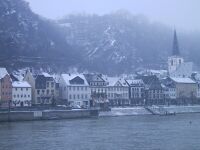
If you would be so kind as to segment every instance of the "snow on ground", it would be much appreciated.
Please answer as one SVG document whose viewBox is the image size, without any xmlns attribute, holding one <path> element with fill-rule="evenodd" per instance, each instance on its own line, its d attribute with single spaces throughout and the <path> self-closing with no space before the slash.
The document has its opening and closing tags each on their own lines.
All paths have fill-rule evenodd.
<svg viewBox="0 0 200 150">
<path fill-rule="evenodd" d="M 111 111 L 105 112 L 100 112 L 99 115 L 100 117 L 109 116 L 123 116 L 140 115 L 147 115 L 152 114 L 143 107 L 128 107 L 124 108 L 120 107 L 122 108 L 111 108 Z M 188 106 L 177 106 L 171 105 L 173 106 L 160 106 L 163 108 L 168 112 L 171 113 L 181 114 L 182 113 L 200 113 L 200 105 Z M 159 111 L 160 107 L 155 107 L 154 105 L 154 111 L 161 112 Z"/>
<path fill-rule="evenodd" d="M 165 109 L 169 112 L 182 113 L 200 113 L 200 105 L 196 105 L 192 106 L 168 106 L 162 107 Z"/>
<path fill-rule="evenodd" d="M 111 108 L 111 111 L 107 112 L 100 112 L 99 116 L 101 117 L 106 116 L 121 116 L 136 115 L 145 115 L 152 114 L 150 113 L 143 107 L 128 107 L 126 108 Z"/>
</svg>

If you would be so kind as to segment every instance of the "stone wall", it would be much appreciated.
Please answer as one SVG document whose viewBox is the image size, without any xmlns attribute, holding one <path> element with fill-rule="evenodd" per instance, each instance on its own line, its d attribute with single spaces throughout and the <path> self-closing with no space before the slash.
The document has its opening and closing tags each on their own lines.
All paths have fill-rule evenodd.
<svg viewBox="0 0 200 150">
<path fill-rule="evenodd" d="M 99 113 L 98 110 L 46 110 L 42 111 L 18 111 L 7 113 L 9 112 L 0 112 L 0 122 L 17 121 L 26 121 L 43 120 L 47 120 L 64 119 L 71 119 L 82 118 L 97 117 Z"/>
</svg>

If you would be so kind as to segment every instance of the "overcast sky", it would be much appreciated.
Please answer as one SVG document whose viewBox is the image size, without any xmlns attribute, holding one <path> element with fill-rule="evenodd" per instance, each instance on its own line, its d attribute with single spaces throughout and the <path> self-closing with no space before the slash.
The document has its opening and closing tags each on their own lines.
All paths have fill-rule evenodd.
<svg viewBox="0 0 200 150">
<path fill-rule="evenodd" d="M 142 14 L 146 16 L 153 21 L 158 21 L 177 28 L 189 30 L 200 30 L 200 0 L 25 0 L 29 2 L 33 11 L 43 16 L 51 19 L 55 19 L 60 18 L 65 15 L 72 13 L 81 13 L 83 12 L 88 13 L 92 13 L 103 14 L 112 12 L 120 9 L 124 9 L 129 11 L 135 14 Z"/>
</svg>

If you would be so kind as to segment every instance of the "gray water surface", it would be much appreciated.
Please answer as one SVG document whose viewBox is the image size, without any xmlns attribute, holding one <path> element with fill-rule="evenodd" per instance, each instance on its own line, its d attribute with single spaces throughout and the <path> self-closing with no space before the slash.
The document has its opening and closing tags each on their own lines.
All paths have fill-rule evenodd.
<svg viewBox="0 0 200 150">
<path fill-rule="evenodd" d="M 72 120 L 46 121 L 25 122 L 7 123 L 0 123 L 0 150 L 135 150 L 196 150 L 200 150 L 200 114 L 183 114 L 185 115 L 167 116 L 136 116 L 114 117 L 96 118 L 92 119 Z"/>
</svg>

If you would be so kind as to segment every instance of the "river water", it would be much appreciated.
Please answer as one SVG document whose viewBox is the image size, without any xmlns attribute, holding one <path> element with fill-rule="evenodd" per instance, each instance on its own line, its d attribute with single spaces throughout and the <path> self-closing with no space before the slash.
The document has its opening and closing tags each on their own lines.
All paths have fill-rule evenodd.
<svg viewBox="0 0 200 150">
<path fill-rule="evenodd" d="M 113 117 L 96 118 L 90 119 L 70 120 L 48 121 L 23 122 L 7 123 L 0 123 L 0 150 L 200 150 L 200 114 L 183 114 L 185 115 L 167 116 L 154 116 L 150 115 L 144 116 L 135 116 Z"/>
</svg>

